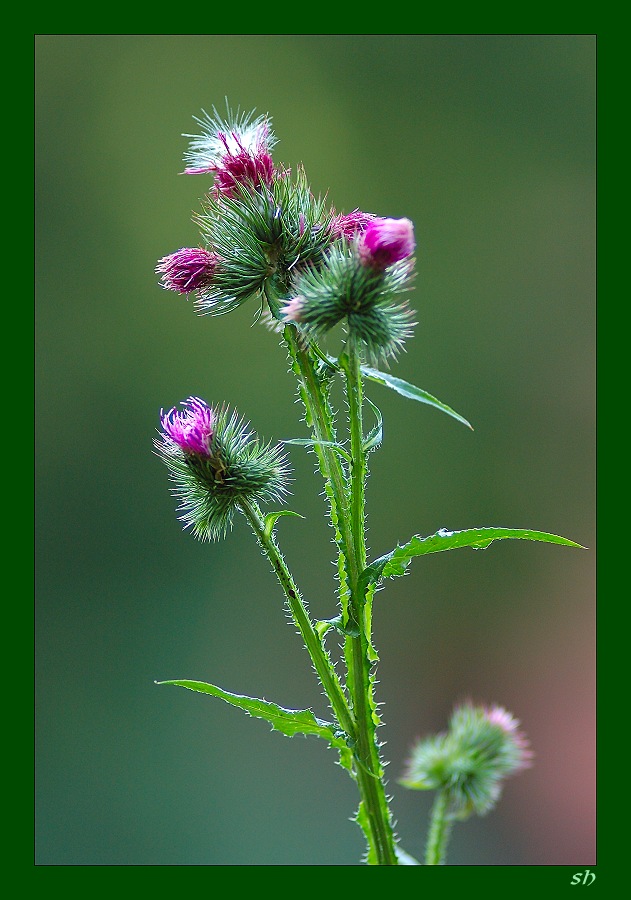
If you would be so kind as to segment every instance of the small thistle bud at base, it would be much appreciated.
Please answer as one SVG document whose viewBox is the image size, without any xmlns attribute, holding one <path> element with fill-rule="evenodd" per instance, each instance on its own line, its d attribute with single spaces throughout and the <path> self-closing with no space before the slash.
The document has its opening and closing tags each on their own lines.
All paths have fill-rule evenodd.
<svg viewBox="0 0 631 900">
<path fill-rule="evenodd" d="M 518 730 L 519 722 L 501 706 L 475 707 L 469 703 L 455 709 L 450 721 L 448 731 L 422 740 L 413 748 L 406 775 L 400 782 L 406 787 L 424 790 L 431 789 L 445 791 L 449 798 L 451 814 L 460 819 L 465 819 L 474 812 L 481 816 L 492 809 L 498 801 L 505 777 L 531 766 L 532 754 L 525 736 Z"/>
<path fill-rule="evenodd" d="M 156 273 L 162 275 L 161 280 L 162 285 L 165 289 L 185 294 L 201 290 L 211 286 L 217 262 L 216 254 L 202 248 L 183 248 L 173 253 L 160 259 L 156 267 Z"/>
<path fill-rule="evenodd" d="M 377 218 L 369 222 L 362 235 L 358 250 L 360 259 L 364 265 L 376 269 L 381 270 L 411 255 L 415 250 L 414 227 L 410 219 Z"/>
</svg>

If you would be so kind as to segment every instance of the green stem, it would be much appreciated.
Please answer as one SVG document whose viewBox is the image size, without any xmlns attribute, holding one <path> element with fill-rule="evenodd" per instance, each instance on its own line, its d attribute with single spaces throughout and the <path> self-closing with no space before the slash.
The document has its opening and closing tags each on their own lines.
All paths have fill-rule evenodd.
<svg viewBox="0 0 631 900">
<path fill-rule="evenodd" d="M 353 573 L 349 579 L 352 616 L 360 624 L 359 635 L 348 637 L 346 647 L 357 736 L 356 754 L 359 764 L 357 775 L 371 834 L 376 863 L 380 865 L 398 865 L 393 830 L 383 779 L 383 769 L 376 740 L 376 730 L 378 719 L 373 693 L 372 664 L 377 658 L 371 643 L 370 631 L 372 591 L 365 590 L 360 583 L 360 575 L 366 567 L 367 557 L 365 534 L 365 483 L 367 472 L 366 454 L 363 444 L 363 419 L 362 414 L 363 394 L 359 352 L 352 338 L 341 361 L 346 375 L 352 462 L 351 471 L 351 525 L 354 558 Z"/>
<path fill-rule="evenodd" d="M 363 570 L 358 571 L 350 516 L 347 477 L 337 451 L 332 448 L 315 444 L 314 448 L 325 483 L 331 507 L 331 518 L 334 526 L 339 555 L 338 567 L 341 581 L 340 590 L 344 623 L 348 621 L 348 581 L 355 582 Z M 317 373 L 312 355 L 299 336 L 294 325 L 286 325 L 284 335 L 289 351 L 294 371 L 299 381 L 301 397 L 307 414 L 307 424 L 313 431 L 316 441 L 335 443 L 336 439 L 333 416 L 320 378 Z"/>
<path fill-rule="evenodd" d="M 257 505 L 243 499 L 239 502 L 241 509 L 269 560 L 285 594 L 292 617 L 303 639 L 321 683 L 328 697 L 337 720 L 350 739 L 351 743 L 355 741 L 355 725 L 345 696 L 331 660 L 325 650 L 312 622 L 305 604 L 287 566 L 274 537 L 272 532 L 266 532 L 264 519 Z"/>
<path fill-rule="evenodd" d="M 353 538 L 353 548 L 358 570 L 361 574 L 366 567 L 367 555 L 365 537 L 365 482 L 367 474 L 366 455 L 363 448 L 363 390 L 359 355 L 355 349 L 354 340 L 349 342 L 343 365 L 346 374 L 352 461 L 351 480 L 351 526 Z"/>
<path fill-rule="evenodd" d="M 353 542 L 348 513 L 347 477 L 338 454 L 334 449 L 316 444 L 314 448 L 330 505 L 330 518 L 335 530 L 335 538 L 338 549 L 338 571 L 340 579 L 340 595 L 343 625 L 348 625 L 348 577 L 356 578 L 361 573 L 354 571 L 355 560 L 353 550 Z M 335 443 L 336 437 L 333 415 L 322 380 L 317 371 L 313 355 L 293 324 L 285 324 L 283 331 L 283 337 L 287 345 L 294 373 L 297 377 L 301 399 L 305 409 L 307 426 L 312 429 L 316 441 Z M 280 298 L 286 295 L 288 287 L 286 280 L 278 273 L 264 283 L 264 293 L 273 316 L 279 316 Z"/>
<path fill-rule="evenodd" d="M 361 589 L 360 578 L 366 566 L 366 553 L 364 523 L 364 489 L 366 466 L 362 430 L 362 388 L 359 356 L 351 349 L 350 368 L 347 372 L 352 452 L 352 462 L 350 497 L 347 477 L 338 453 L 330 447 L 314 445 L 331 505 L 331 516 L 335 529 L 339 555 L 340 589 L 343 625 L 354 625 L 359 634 L 345 638 L 345 655 L 353 704 L 353 731 L 355 737 L 356 779 L 362 802 L 368 842 L 377 865 L 398 865 L 393 830 L 383 780 L 383 771 L 376 743 L 376 707 L 374 703 L 370 673 L 372 648 L 369 635 L 370 610 L 365 610 L 366 592 Z M 299 381 L 301 397 L 307 414 L 307 423 L 314 433 L 316 441 L 335 442 L 336 438 L 332 413 L 312 356 L 293 325 L 286 325 L 284 331 L 294 371 Z"/>
<path fill-rule="evenodd" d="M 445 865 L 447 847 L 453 824 L 453 818 L 449 811 L 449 794 L 447 790 L 440 790 L 436 797 L 431 811 L 430 824 L 426 848 L 425 865 Z"/>
</svg>

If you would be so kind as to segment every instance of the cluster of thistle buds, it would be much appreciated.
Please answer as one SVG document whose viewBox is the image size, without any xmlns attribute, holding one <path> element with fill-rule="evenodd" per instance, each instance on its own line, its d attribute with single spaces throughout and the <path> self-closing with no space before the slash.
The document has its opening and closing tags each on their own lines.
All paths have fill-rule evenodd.
<svg viewBox="0 0 631 900">
<path fill-rule="evenodd" d="M 275 321 L 296 323 L 307 336 L 320 337 L 340 322 L 345 322 L 348 331 L 373 357 L 395 355 L 412 332 L 413 315 L 401 295 L 410 290 L 413 276 L 415 243 L 413 224 L 409 219 L 382 218 L 356 209 L 347 214 L 339 214 L 311 191 L 302 166 L 294 176 L 289 168 L 275 166 L 270 152 L 277 142 L 267 117 L 229 113 L 225 121 L 215 111 L 197 119 L 203 134 L 191 137 L 184 174 L 213 174 L 213 183 L 203 202 L 203 211 L 194 218 L 200 228 L 201 246 L 181 249 L 159 260 L 156 270 L 165 289 L 193 296 L 197 313 L 209 315 L 225 314 L 251 299 L 266 307 Z"/>
<path fill-rule="evenodd" d="M 415 233 L 410 219 L 384 218 L 356 209 L 347 214 L 339 213 L 311 191 L 302 166 L 294 176 L 289 168 L 275 166 L 271 152 L 276 143 L 268 117 L 228 112 L 225 120 L 215 110 L 196 119 L 202 134 L 191 135 L 184 174 L 212 175 L 212 184 L 195 219 L 200 229 L 200 246 L 182 248 L 160 259 L 155 269 L 165 289 L 194 298 L 195 312 L 210 316 L 226 314 L 251 299 L 275 328 L 294 327 L 306 343 L 317 341 L 340 322 L 362 352 L 372 360 L 394 356 L 413 331 L 413 314 L 402 296 L 410 290 L 414 272 Z M 241 498 L 257 503 L 281 496 L 286 490 L 287 466 L 281 448 L 265 444 L 248 433 L 243 422 L 225 411 L 216 414 L 202 399 L 191 397 L 184 401 L 181 413 L 174 409 L 161 416 L 162 433 L 156 445 L 171 474 L 184 525 L 201 539 L 222 537 Z"/>
</svg>

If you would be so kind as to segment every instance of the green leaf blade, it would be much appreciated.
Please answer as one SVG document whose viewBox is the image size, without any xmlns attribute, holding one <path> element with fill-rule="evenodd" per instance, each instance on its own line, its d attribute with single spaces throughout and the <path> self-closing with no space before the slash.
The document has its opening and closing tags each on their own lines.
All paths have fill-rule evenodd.
<svg viewBox="0 0 631 900">
<path fill-rule="evenodd" d="M 450 407 L 427 392 L 404 380 L 370 367 L 361 365 L 361 372 L 369 380 L 387 387 L 407 398 L 430 405 L 454 418 L 473 430 L 472 425 L 462 416 Z"/>
<path fill-rule="evenodd" d="M 381 578 L 403 576 L 411 560 L 415 557 L 432 553 L 467 547 L 478 550 L 486 548 L 496 540 L 517 539 L 543 542 L 583 549 L 582 545 L 561 536 L 529 529 L 515 529 L 500 527 L 487 527 L 483 528 L 452 531 L 441 529 L 435 534 L 428 537 L 414 535 L 409 542 L 378 559 L 365 569 L 361 579 L 365 585 L 374 584 Z"/>
<path fill-rule="evenodd" d="M 270 723 L 273 729 L 291 737 L 297 734 L 312 734 L 325 739 L 339 750 L 347 745 L 333 724 L 317 718 L 310 709 L 297 710 L 287 709 L 265 700 L 228 692 L 214 685 L 192 680 L 179 679 L 158 682 L 158 684 L 176 685 L 221 699 L 233 706 L 243 710 L 253 717 L 263 719 Z"/>
</svg>

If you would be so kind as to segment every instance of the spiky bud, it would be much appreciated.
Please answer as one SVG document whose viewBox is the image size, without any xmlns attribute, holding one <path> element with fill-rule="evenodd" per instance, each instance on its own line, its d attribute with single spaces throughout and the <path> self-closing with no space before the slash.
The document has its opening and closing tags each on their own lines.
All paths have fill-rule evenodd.
<svg viewBox="0 0 631 900">
<path fill-rule="evenodd" d="M 531 765 L 532 755 L 526 737 L 518 730 L 519 722 L 503 708 L 498 706 L 485 707 L 466 704 L 455 709 L 450 720 L 448 731 L 419 741 L 413 748 L 402 784 L 413 789 L 447 791 L 450 802 L 450 813 L 455 817 L 463 819 L 475 812 L 481 816 L 491 810 L 499 799 L 505 778 Z"/>
<path fill-rule="evenodd" d="M 278 298 L 287 295 L 293 275 L 309 265 L 318 266 L 334 240 L 330 231 L 330 219 L 322 200 L 313 196 L 301 166 L 292 178 L 285 174 L 274 177 L 271 185 L 256 192 L 239 185 L 232 197 L 206 198 L 204 211 L 196 217 L 206 242 L 217 254 L 219 261 L 211 284 L 197 292 L 196 308 L 200 314 L 219 315 L 230 311 L 252 298 L 265 302 L 274 318 L 278 318 Z"/>
<path fill-rule="evenodd" d="M 293 296 L 282 309 L 283 320 L 297 323 L 306 337 L 317 339 L 341 322 L 345 322 L 348 332 L 365 347 L 369 356 L 375 358 L 394 355 L 411 334 L 414 323 L 412 310 L 400 298 L 401 294 L 410 290 L 413 277 L 413 261 L 408 258 L 382 269 L 364 265 L 359 252 L 360 245 L 356 240 L 352 246 L 332 248 L 320 266 L 307 268 L 296 274 L 293 283 Z"/>
<path fill-rule="evenodd" d="M 173 494 L 179 502 L 179 519 L 199 540 L 215 540 L 221 538 L 231 526 L 234 514 L 243 501 L 258 503 L 277 499 L 287 492 L 288 466 L 284 451 L 279 445 L 265 444 L 249 430 L 243 419 L 225 407 L 215 411 L 198 397 L 191 397 L 182 402 L 183 412 L 173 408 L 160 414 L 161 431 L 155 442 L 156 451 L 169 470 Z"/>
<path fill-rule="evenodd" d="M 182 248 L 174 253 L 160 259 L 156 267 L 156 273 L 161 275 L 161 284 L 165 289 L 184 294 L 195 292 L 207 288 L 211 285 L 217 264 L 217 255 L 203 248 Z"/>
</svg>

